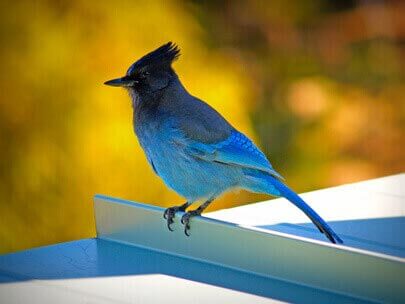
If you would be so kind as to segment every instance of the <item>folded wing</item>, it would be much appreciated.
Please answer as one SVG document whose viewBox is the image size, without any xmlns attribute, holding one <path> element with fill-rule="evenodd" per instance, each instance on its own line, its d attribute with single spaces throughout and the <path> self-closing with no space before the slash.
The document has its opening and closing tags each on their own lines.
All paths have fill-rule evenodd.
<svg viewBox="0 0 405 304">
<path fill-rule="evenodd" d="M 270 163 L 262 152 L 254 145 L 252 141 L 243 134 L 237 131 L 233 131 L 229 137 L 225 140 L 217 143 L 211 144 L 202 143 L 195 141 L 191 142 L 186 149 L 187 152 L 195 157 L 208 161 L 212 161 L 221 163 L 230 164 L 241 167 L 254 169 L 265 172 L 279 179 L 283 180 L 282 176 L 274 170 Z"/>
</svg>

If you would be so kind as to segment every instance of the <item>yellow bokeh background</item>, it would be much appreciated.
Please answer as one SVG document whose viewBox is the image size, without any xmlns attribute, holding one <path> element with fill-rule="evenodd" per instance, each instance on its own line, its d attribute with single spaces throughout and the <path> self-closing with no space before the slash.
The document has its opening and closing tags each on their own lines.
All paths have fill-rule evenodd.
<svg viewBox="0 0 405 304">
<path fill-rule="evenodd" d="M 0 140 L 0 253 L 91 236 L 95 236 L 92 197 L 97 193 L 163 206 L 178 204 L 184 200 L 165 187 L 149 166 L 132 131 L 132 109 L 126 91 L 102 85 L 104 81 L 123 75 L 130 64 L 141 56 L 168 41 L 174 41 L 181 47 L 182 55 L 174 66 L 182 81 L 190 92 L 212 105 L 236 127 L 253 138 L 273 160 L 274 165 L 296 190 L 305 191 L 400 172 L 404 169 L 402 152 L 405 92 L 403 78 L 404 49 L 396 44 L 398 37 L 389 32 L 376 35 L 388 38 L 366 46 L 372 60 L 385 60 L 376 63 L 369 75 L 362 75 L 361 54 L 346 49 L 353 39 L 367 40 L 371 38 L 334 32 L 342 24 L 335 24 L 337 16 L 348 18 L 364 7 L 349 7 L 325 13 L 321 4 L 309 6 L 296 1 L 295 9 L 283 7 L 282 2 L 238 1 L 221 4 L 161 0 L 157 1 L 2 1 L 1 9 Z M 305 16 L 323 17 L 309 39 L 316 42 L 319 55 L 302 59 L 302 34 L 299 30 Z M 252 202 L 266 197 L 243 192 L 226 194 L 213 204 L 211 210 Z M 363 83 L 358 79 L 369 79 L 372 74 L 383 78 Z M 327 67 L 326 71 L 316 68 L 318 59 Z M 399 28 L 399 35 L 405 35 L 403 23 Z M 338 40 L 329 39 L 333 32 Z"/>
</svg>

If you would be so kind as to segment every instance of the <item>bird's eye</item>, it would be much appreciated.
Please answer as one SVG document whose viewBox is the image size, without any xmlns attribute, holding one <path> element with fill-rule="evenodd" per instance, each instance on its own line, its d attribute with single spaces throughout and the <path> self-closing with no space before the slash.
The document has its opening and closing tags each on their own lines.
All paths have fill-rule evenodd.
<svg viewBox="0 0 405 304">
<path fill-rule="evenodd" d="M 143 79 L 147 77 L 149 74 L 150 76 L 150 72 L 143 72 L 142 75 L 141 73 L 139 77 Z"/>
</svg>

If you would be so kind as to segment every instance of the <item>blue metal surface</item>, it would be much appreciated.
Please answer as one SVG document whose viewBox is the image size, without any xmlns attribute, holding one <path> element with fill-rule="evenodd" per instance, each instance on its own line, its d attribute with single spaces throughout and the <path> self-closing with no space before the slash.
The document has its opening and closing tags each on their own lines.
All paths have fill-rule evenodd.
<svg viewBox="0 0 405 304">
<path fill-rule="evenodd" d="M 141 248 L 98 239 L 86 239 L 49 246 L 7 255 L 0 256 L 0 284 L 35 279 L 54 280 L 108 276 L 121 276 L 151 274 L 163 274 L 248 293 L 289 302 L 300 303 L 366 303 L 366 301 L 343 295 L 271 278 L 260 276 L 215 265 Z M 1 297 L 0 293 L 0 303 L 7 303 Z"/>
</svg>

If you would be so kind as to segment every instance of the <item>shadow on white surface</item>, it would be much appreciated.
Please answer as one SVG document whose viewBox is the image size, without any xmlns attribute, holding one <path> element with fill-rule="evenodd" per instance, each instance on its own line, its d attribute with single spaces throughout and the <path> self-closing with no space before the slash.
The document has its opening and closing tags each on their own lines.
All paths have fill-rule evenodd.
<svg viewBox="0 0 405 304">
<path fill-rule="evenodd" d="M 405 258 L 405 234 L 402 232 L 405 231 L 405 217 L 391 217 L 387 218 L 362 219 L 354 220 L 333 221 L 328 223 L 343 240 L 345 246 L 357 248 L 399 257 Z M 260 228 L 287 233 L 324 241 L 324 237 L 312 223 L 295 224 L 287 223 L 282 223 L 273 225 L 261 225 L 255 226 Z"/>
</svg>

